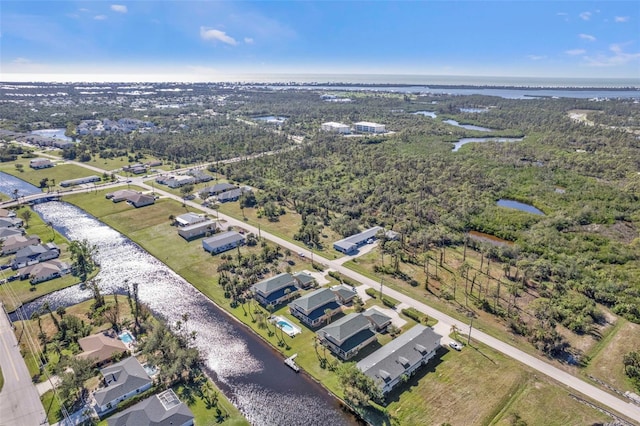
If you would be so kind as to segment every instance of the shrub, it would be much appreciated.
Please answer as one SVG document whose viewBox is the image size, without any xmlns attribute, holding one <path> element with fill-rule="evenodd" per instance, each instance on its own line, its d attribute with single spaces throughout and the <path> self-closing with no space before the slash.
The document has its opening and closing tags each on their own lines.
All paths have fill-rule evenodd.
<svg viewBox="0 0 640 426">
<path fill-rule="evenodd" d="M 402 309 L 401 313 L 414 320 L 415 321 L 420 323 L 423 322 L 423 318 L 425 318 L 425 315 L 414 308 L 405 308 L 407 309 Z"/>
<path fill-rule="evenodd" d="M 397 303 L 385 297 L 383 297 L 382 300 L 383 304 L 388 307 L 393 308 L 395 308 L 396 304 Z"/>
<path fill-rule="evenodd" d="M 379 293 L 375 290 L 371 288 L 369 288 L 365 290 L 365 292 L 366 294 L 373 298 L 377 298 L 378 294 Z"/>
</svg>

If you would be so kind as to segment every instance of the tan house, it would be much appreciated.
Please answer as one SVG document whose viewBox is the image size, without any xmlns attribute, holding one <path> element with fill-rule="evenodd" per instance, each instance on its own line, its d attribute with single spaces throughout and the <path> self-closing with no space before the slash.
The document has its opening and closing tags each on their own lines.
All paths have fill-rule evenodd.
<svg viewBox="0 0 640 426">
<path fill-rule="evenodd" d="M 40 244 L 40 239 L 37 235 L 29 236 L 15 235 L 7 237 L 2 246 L 2 254 L 4 255 L 11 254 L 15 253 L 24 248 L 29 246 L 36 245 Z"/>
<path fill-rule="evenodd" d="M 127 352 L 128 350 L 124 343 L 120 340 L 103 333 L 99 333 L 79 339 L 78 342 L 83 351 L 83 352 L 78 355 L 78 358 L 87 359 L 94 359 L 95 364 L 101 364 L 111 359 L 116 356 Z"/>
</svg>

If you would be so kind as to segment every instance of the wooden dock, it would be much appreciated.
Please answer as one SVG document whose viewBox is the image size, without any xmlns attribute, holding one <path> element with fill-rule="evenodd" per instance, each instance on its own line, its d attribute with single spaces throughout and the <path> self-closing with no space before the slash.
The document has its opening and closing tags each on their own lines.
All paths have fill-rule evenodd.
<svg viewBox="0 0 640 426">
<path fill-rule="evenodd" d="M 294 361 L 297 356 L 297 353 L 286 359 L 285 358 L 284 363 L 296 372 L 299 372 L 300 368 Z"/>
</svg>

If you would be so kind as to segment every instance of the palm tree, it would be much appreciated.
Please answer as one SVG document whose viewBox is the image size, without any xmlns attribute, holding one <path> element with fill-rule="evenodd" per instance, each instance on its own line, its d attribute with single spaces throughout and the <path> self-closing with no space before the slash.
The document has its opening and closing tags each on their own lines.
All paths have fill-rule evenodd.
<svg viewBox="0 0 640 426">
<path fill-rule="evenodd" d="M 333 311 L 330 309 L 325 309 L 324 312 L 326 318 L 327 324 L 327 325 L 329 324 L 331 320 L 332 314 Z"/>
</svg>

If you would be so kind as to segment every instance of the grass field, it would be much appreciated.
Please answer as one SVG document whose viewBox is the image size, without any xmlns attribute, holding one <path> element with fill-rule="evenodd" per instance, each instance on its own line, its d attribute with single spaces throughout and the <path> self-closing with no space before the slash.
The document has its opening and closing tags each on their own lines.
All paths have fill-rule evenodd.
<svg viewBox="0 0 640 426">
<path fill-rule="evenodd" d="M 36 170 L 29 168 L 29 159 L 25 159 L 9 163 L 0 163 L 0 170 L 17 177 L 39 187 L 41 179 L 48 178 L 50 182 L 51 190 L 59 190 L 64 189 L 58 184 L 65 180 L 80 178 L 95 175 L 102 177 L 100 173 L 72 164 L 66 164 L 62 162 L 58 162 L 54 167 Z M 24 172 L 19 172 L 14 166 L 18 164 L 23 164 Z M 55 185 L 51 185 L 53 180 L 55 180 Z"/>
<path fill-rule="evenodd" d="M 45 410 L 49 424 L 54 424 L 62 420 L 61 407 L 58 398 L 55 397 L 53 390 L 49 390 L 41 396 L 41 400 Z"/>
<path fill-rule="evenodd" d="M 290 242 L 299 245 L 302 249 L 310 250 L 307 246 L 300 241 L 295 240 L 294 236 L 298 231 L 302 222 L 301 215 L 285 207 L 286 214 L 279 216 L 278 221 L 272 222 L 265 217 L 261 218 L 257 218 L 257 209 L 251 208 L 245 208 L 244 213 L 247 223 L 254 226 L 259 227 L 263 230 Z M 328 227 L 324 227 L 322 231 L 320 237 L 321 248 L 314 248 L 314 252 L 322 256 L 331 259 L 335 259 L 343 255 L 334 250 L 332 243 L 343 238 Z M 221 205 L 219 211 L 224 214 L 228 215 L 241 220 L 244 218 L 238 202 L 229 202 Z"/>
<path fill-rule="evenodd" d="M 130 162 L 128 156 L 124 156 L 105 159 L 98 156 L 94 156 L 91 161 L 86 162 L 86 164 L 103 169 L 104 170 L 109 173 L 117 171 L 123 167 L 131 164 L 142 163 L 142 164 L 154 161 L 162 161 L 152 156 L 146 155 L 138 161 Z M 154 169 L 165 170 L 170 170 L 171 168 L 168 164 L 163 164 L 165 165 L 154 167 Z M 122 173 L 120 174 L 126 175 L 126 173 Z"/>
<path fill-rule="evenodd" d="M 591 354 L 591 360 L 584 372 L 601 380 L 622 391 L 627 391 L 638 392 L 624 371 L 622 360 L 624 355 L 634 349 L 640 348 L 640 325 L 629 322 L 621 318 L 619 318 L 614 331 L 603 339 L 603 344 L 598 346 L 596 351 Z"/>
</svg>

